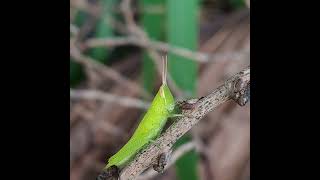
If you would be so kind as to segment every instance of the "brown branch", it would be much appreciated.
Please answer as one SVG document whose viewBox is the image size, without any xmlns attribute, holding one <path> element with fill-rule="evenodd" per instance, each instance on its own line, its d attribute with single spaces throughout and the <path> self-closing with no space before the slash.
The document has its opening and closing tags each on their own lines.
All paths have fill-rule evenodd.
<svg viewBox="0 0 320 180">
<path fill-rule="evenodd" d="M 100 63 L 89 57 L 82 54 L 79 49 L 77 49 L 71 42 L 70 52 L 70 56 L 72 57 L 74 61 L 90 69 L 94 68 L 100 70 L 101 73 L 105 76 L 119 83 L 120 85 L 127 86 L 127 88 L 131 88 L 134 92 L 140 93 L 142 95 L 147 98 L 150 98 L 150 94 L 144 90 L 144 89 L 134 82 L 121 75 L 121 74 L 111 68 Z"/>
<path fill-rule="evenodd" d="M 122 0 L 122 1 L 120 5 L 120 9 L 124 18 L 125 22 L 125 24 L 131 35 L 136 35 L 134 36 L 140 37 L 144 35 L 145 33 L 143 30 L 142 32 L 136 23 L 135 23 L 134 19 L 134 15 L 133 11 L 130 6 L 132 2 L 132 0 Z"/>
<path fill-rule="evenodd" d="M 130 3 L 131 5 L 131 0 L 122 0 L 121 4 L 120 5 L 120 10 L 122 13 L 124 17 L 124 19 L 127 25 L 128 26 L 130 27 L 135 26 L 134 17 L 134 15 L 131 9 Z"/>
<path fill-rule="evenodd" d="M 137 38 L 132 36 L 127 37 L 111 38 L 90 38 L 82 45 L 86 48 L 101 47 L 111 47 L 116 46 L 133 45 L 138 46 L 144 48 L 161 51 L 173 53 L 180 56 L 185 57 L 191 60 L 202 63 L 210 62 L 215 61 L 222 59 L 228 59 L 230 58 L 235 59 L 240 58 L 244 55 L 248 55 L 250 51 L 246 50 L 242 50 L 233 52 L 215 53 L 215 54 L 199 52 L 192 51 L 188 49 L 176 46 L 170 45 L 167 43 L 153 40 Z"/>
<path fill-rule="evenodd" d="M 130 37 L 125 37 L 103 38 L 91 38 L 87 40 L 83 43 L 83 46 L 86 48 L 103 47 L 110 47 L 119 46 L 132 45 L 136 45 L 134 38 L 129 36 Z"/>
<path fill-rule="evenodd" d="M 132 107 L 142 109 L 146 109 L 149 107 L 150 103 L 146 102 L 145 101 L 130 97 L 121 96 L 100 91 L 96 90 L 78 90 L 70 89 L 70 98 L 73 99 L 77 99 L 96 100 L 102 100 L 108 102 L 118 104 L 127 107 Z"/>
<path fill-rule="evenodd" d="M 183 117 L 178 119 L 157 139 L 152 143 L 147 146 L 146 149 L 136 155 L 133 161 L 126 166 L 121 172 L 120 177 L 122 180 L 129 179 L 134 179 L 138 177 L 142 172 L 153 165 L 161 154 L 170 152 L 173 145 L 177 140 L 187 132 L 203 118 L 208 113 L 216 108 L 223 103 L 231 99 L 236 100 L 239 104 L 244 105 L 239 99 L 244 98 L 245 95 L 248 95 L 247 91 L 248 91 L 250 83 L 250 67 L 246 68 L 229 79 L 222 85 L 216 89 L 210 94 L 204 97 L 197 99 L 197 101 L 192 103 L 193 104 L 188 104 L 188 101 L 185 102 L 188 108 L 184 108 L 183 103 L 182 106 L 183 112 L 182 110 Z M 245 102 L 249 101 L 247 99 Z"/>
</svg>

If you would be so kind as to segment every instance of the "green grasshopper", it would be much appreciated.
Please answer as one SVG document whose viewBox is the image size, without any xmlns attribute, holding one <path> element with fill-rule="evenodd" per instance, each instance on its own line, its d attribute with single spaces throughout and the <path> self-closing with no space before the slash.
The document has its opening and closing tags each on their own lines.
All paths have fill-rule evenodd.
<svg viewBox="0 0 320 180">
<path fill-rule="evenodd" d="M 109 158 L 108 163 L 105 168 L 106 169 L 112 166 L 116 166 L 117 168 L 121 168 L 133 159 L 136 154 L 148 144 L 158 137 L 160 134 L 169 117 L 176 116 L 175 111 L 175 102 L 172 94 L 168 86 L 166 81 L 167 71 L 167 56 L 163 60 L 162 84 L 151 104 L 151 105 L 146 113 L 132 136 L 129 140 L 116 154 Z"/>
</svg>

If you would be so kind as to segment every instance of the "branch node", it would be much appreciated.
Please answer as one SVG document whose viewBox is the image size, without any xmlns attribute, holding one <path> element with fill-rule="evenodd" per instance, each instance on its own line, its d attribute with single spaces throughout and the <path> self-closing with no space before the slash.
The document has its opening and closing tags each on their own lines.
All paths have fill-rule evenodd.
<svg viewBox="0 0 320 180">
<path fill-rule="evenodd" d="M 170 152 L 165 152 L 160 154 L 157 158 L 157 159 L 156 163 L 153 164 L 153 169 L 159 173 L 163 173 L 165 167 L 168 163 L 170 159 L 171 154 L 171 150 Z"/>
<path fill-rule="evenodd" d="M 96 180 L 118 180 L 119 178 L 119 173 L 120 173 L 119 169 L 115 166 L 111 166 L 110 168 L 104 170 L 97 176 Z"/>
<path fill-rule="evenodd" d="M 203 99 L 201 98 L 197 99 L 191 99 L 180 101 L 179 100 L 176 104 L 177 108 L 178 108 L 182 111 L 186 111 L 193 110 L 200 99 Z"/>
<path fill-rule="evenodd" d="M 250 79 L 246 78 L 239 78 L 235 84 L 234 85 L 232 94 L 231 98 L 241 106 L 243 106 L 249 101 L 250 97 Z"/>
</svg>

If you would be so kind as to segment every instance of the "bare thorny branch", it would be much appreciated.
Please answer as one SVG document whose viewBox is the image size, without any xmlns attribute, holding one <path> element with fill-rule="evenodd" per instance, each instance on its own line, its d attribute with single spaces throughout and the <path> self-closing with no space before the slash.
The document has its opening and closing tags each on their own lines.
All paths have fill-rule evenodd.
<svg viewBox="0 0 320 180">
<path fill-rule="evenodd" d="M 72 59 L 80 64 L 81 64 L 87 68 L 96 69 L 100 70 L 101 73 L 107 77 L 108 77 L 113 80 L 118 82 L 121 85 L 125 85 L 130 88 L 135 92 L 139 93 L 145 97 L 149 98 L 150 96 L 151 95 L 147 92 L 136 83 L 124 77 L 116 71 L 109 67 L 98 63 L 98 62 L 89 57 L 82 54 L 79 49 L 74 46 L 76 45 L 71 44 L 70 51 L 70 55 L 75 59 Z"/>
<path fill-rule="evenodd" d="M 249 100 L 250 84 L 250 67 L 247 67 L 229 79 L 222 85 L 216 89 L 208 95 L 195 100 L 193 98 L 192 102 L 186 101 L 181 102 L 180 105 L 182 109 L 182 113 L 183 117 L 179 118 L 157 139 L 152 143 L 147 146 L 143 151 L 138 153 L 133 160 L 133 161 L 121 170 L 120 177 L 121 180 L 131 179 L 135 179 L 145 170 L 152 166 L 157 164 L 160 157 L 171 152 L 172 147 L 175 142 L 186 133 L 194 126 L 207 114 L 228 100 L 232 99 L 242 106 L 246 104 Z M 105 171 L 98 177 L 102 177 L 106 178 Z"/>
</svg>

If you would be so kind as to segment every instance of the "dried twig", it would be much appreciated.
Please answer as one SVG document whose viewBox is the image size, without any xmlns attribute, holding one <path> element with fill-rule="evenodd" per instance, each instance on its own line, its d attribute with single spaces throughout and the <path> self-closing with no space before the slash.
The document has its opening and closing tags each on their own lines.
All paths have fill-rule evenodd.
<svg viewBox="0 0 320 180">
<path fill-rule="evenodd" d="M 216 108 L 221 104 L 233 98 L 240 106 L 245 104 L 239 99 L 246 99 L 247 102 L 248 91 L 250 84 L 250 67 L 246 68 L 229 79 L 222 85 L 216 89 L 210 94 L 204 97 L 198 99 L 197 101 L 190 104 L 187 101 L 181 106 L 183 110 L 182 113 L 184 115 L 182 118 L 178 118 L 161 136 L 152 143 L 146 147 L 146 149 L 136 155 L 133 161 L 129 164 L 121 171 L 120 178 L 123 180 L 130 179 L 134 179 L 138 177 L 142 172 L 153 165 L 161 154 L 170 152 L 173 145 L 177 140 L 187 132 L 203 118 L 208 113 Z"/>
<path fill-rule="evenodd" d="M 122 0 L 121 4 L 120 5 L 120 9 L 124 17 L 124 19 L 128 27 L 132 27 L 136 26 L 135 22 L 134 21 L 134 16 L 132 11 L 131 10 L 130 3 L 131 5 L 131 0 Z"/>
<path fill-rule="evenodd" d="M 188 49 L 180 47 L 167 44 L 168 43 L 152 40 L 147 40 L 130 36 L 126 37 L 112 38 L 91 38 L 86 41 L 83 45 L 85 48 L 102 47 L 122 46 L 127 45 L 133 45 L 145 48 L 162 51 L 166 52 L 170 52 L 180 56 L 188 58 L 188 59 L 202 63 L 210 62 L 219 60 L 220 59 L 231 59 L 229 58 L 235 59 L 239 57 L 240 56 L 249 54 L 249 50 L 243 50 L 231 52 L 216 53 L 214 54 L 199 52 L 192 51 Z"/>
<path fill-rule="evenodd" d="M 70 98 L 75 99 L 97 100 L 102 100 L 107 102 L 114 103 L 127 107 L 131 107 L 143 109 L 147 109 L 149 107 L 150 103 L 137 99 L 130 97 L 121 96 L 104 92 L 103 92 L 96 90 L 78 90 L 70 89 Z"/>
<path fill-rule="evenodd" d="M 104 38 L 91 38 L 84 42 L 83 45 L 84 48 L 104 47 L 124 46 L 127 45 L 136 45 L 138 44 L 134 42 L 137 40 L 135 40 L 136 38 L 131 36 L 127 36 L 125 37 L 116 37 L 110 38 L 112 37 Z"/>
<path fill-rule="evenodd" d="M 99 69 L 102 74 L 117 82 L 121 85 L 125 86 L 128 88 L 130 88 L 135 92 L 139 93 L 145 97 L 150 98 L 150 94 L 147 92 L 141 87 L 136 83 L 124 77 L 116 71 L 109 67 L 99 63 L 91 58 L 82 54 L 81 53 L 76 47 L 70 47 L 70 54 L 72 58 L 73 56 L 73 60 L 89 68 L 89 69 L 92 68 Z"/>
</svg>

